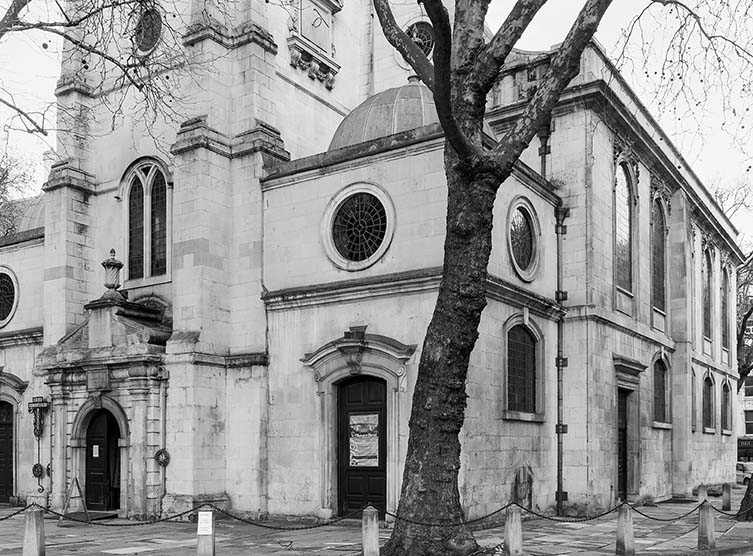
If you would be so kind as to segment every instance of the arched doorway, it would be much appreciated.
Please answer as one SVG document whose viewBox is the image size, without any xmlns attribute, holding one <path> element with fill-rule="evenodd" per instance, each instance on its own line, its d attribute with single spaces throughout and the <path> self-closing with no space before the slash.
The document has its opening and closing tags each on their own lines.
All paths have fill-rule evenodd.
<svg viewBox="0 0 753 556">
<path fill-rule="evenodd" d="M 4 401 L 0 401 L 0 503 L 9 503 L 13 492 L 13 451 L 14 441 L 13 437 L 14 421 L 14 408 L 12 404 Z"/>
<path fill-rule="evenodd" d="M 387 420 L 387 389 L 385 380 L 371 376 L 359 376 L 341 381 L 337 384 L 338 392 L 338 508 L 341 516 L 360 509 L 369 502 L 380 509 L 382 515 L 386 506 L 387 460 L 386 424 Z"/>
<path fill-rule="evenodd" d="M 120 461 L 118 443 L 120 432 L 116 419 L 107 409 L 99 409 L 92 416 L 87 429 L 86 438 L 86 445 L 85 498 L 88 509 L 104 511 L 117 510 L 120 505 Z"/>
</svg>

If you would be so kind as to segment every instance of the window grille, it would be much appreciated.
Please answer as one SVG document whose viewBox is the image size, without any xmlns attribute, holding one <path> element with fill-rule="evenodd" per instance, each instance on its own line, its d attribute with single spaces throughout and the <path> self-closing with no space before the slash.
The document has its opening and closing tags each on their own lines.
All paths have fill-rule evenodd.
<svg viewBox="0 0 753 556">
<path fill-rule="evenodd" d="M 535 401 L 536 391 L 535 385 L 536 373 L 535 363 L 536 343 L 535 339 L 529 331 L 521 324 L 509 329 L 507 341 L 507 409 L 511 411 L 517 411 L 533 413 L 537 410 Z"/>
<path fill-rule="evenodd" d="M 406 33 L 411 39 L 427 57 L 431 56 L 434 46 L 435 39 L 433 27 L 427 22 L 421 21 L 413 24 L 407 29 Z"/>
<path fill-rule="evenodd" d="M 384 207 L 377 197 L 369 193 L 356 193 L 344 201 L 335 214 L 332 233 L 335 247 L 341 256 L 347 260 L 355 262 L 364 261 L 376 253 L 385 238 L 387 227 L 387 215 Z"/>
<path fill-rule="evenodd" d="M 615 275 L 616 285 L 628 292 L 632 292 L 632 199 L 631 188 L 628 171 L 624 164 L 620 164 L 616 172 L 615 187 Z"/>
<path fill-rule="evenodd" d="M 510 224 L 510 237 L 513 256 L 519 268 L 524 271 L 528 270 L 533 261 L 534 243 L 534 239 L 533 228 L 530 217 L 525 209 L 518 207 L 515 211 Z"/>
<path fill-rule="evenodd" d="M 657 200 L 653 203 L 652 250 L 652 303 L 655 308 L 663 312 L 666 312 L 666 239 L 664 214 L 661 206 Z"/>
<path fill-rule="evenodd" d="M 5 273 L 0 273 L 0 323 L 8 319 L 15 304 L 16 294 L 15 287 L 13 281 L 9 275 Z"/>
</svg>

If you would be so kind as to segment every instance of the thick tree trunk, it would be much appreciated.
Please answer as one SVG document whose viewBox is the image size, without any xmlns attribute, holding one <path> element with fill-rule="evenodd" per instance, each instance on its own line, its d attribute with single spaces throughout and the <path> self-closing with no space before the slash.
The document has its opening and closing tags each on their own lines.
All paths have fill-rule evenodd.
<svg viewBox="0 0 753 556">
<path fill-rule="evenodd" d="M 738 521 L 753 521 L 753 478 L 748 483 L 746 491 L 740 505 L 737 518 Z"/>
<path fill-rule="evenodd" d="M 499 181 L 495 178 L 467 175 L 458 166 L 456 155 L 448 143 L 445 148 L 445 161 L 448 184 L 448 205 L 444 260 L 444 272 L 434 313 L 423 344 L 410 421 L 410 436 L 407 453 L 398 515 L 412 521 L 397 520 L 391 537 L 381 554 L 392 556 L 431 556 L 466 555 L 478 548 L 471 532 L 467 527 L 454 525 L 464 520 L 458 488 L 458 475 L 461 451 L 459 433 L 463 424 L 467 398 L 465 383 L 468 371 L 469 357 L 477 339 L 481 313 L 486 304 L 486 290 L 487 266 L 491 249 L 492 210 Z M 449 524 L 441 526 L 420 525 L 410 521 Z"/>
</svg>

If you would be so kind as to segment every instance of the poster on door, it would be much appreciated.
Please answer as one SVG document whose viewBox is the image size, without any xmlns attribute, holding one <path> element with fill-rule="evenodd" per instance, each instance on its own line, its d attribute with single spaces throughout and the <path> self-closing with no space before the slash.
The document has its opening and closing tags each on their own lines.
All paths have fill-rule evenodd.
<svg viewBox="0 0 753 556">
<path fill-rule="evenodd" d="M 95 444 L 92 447 L 92 457 L 95 458 L 99 458 L 99 445 Z"/>
<path fill-rule="evenodd" d="M 349 437 L 350 467 L 378 467 L 379 463 L 379 414 L 367 414 L 355 415 L 351 414 L 349 417 Z"/>
</svg>

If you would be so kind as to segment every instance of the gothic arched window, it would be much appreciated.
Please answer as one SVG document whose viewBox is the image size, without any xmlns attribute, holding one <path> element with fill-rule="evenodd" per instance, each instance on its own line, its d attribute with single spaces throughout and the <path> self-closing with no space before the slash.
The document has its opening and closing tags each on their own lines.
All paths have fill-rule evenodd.
<svg viewBox="0 0 753 556">
<path fill-rule="evenodd" d="M 721 426 L 722 430 L 731 430 L 731 409 L 730 390 L 729 385 L 725 382 L 722 387 L 721 406 Z"/>
<path fill-rule="evenodd" d="M 652 301 L 653 307 L 663 312 L 666 312 L 666 232 L 665 219 L 663 209 L 659 201 L 654 201 L 652 211 Z"/>
<path fill-rule="evenodd" d="M 632 292 L 632 220 L 633 216 L 632 205 L 632 188 L 630 174 L 625 163 L 620 163 L 616 170 L 614 194 L 615 218 L 615 240 L 614 244 L 615 252 L 615 282 L 617 286 L 628 292 Z"/>
<path fill-rule="evenodd" d="M 534 413 L 536 408 L 536 339 L 524 325 L 516 325 L 507 332 L 507 410 Z"/>
<path fill-rule="evenodd" d="M 127 178 L 128 265 L 127 270 L 127 279 L 138 279 L 167 274 L 168 216 L 168 188 L 166 176 L 161 167 L 152 161 L 144 161 L 134 167 Z"/>
<path fill-rule="evenodd" d="M 720 300 L 721 298 L 721 313 L 720 318 L 721 322 L 722 342 L 722 347 L 729 350 L 730 344 L 729 315 L 728 313 L 729 309 L 729 274 L 726 268 L 722 276 L 722 282 Z"/>
<path fill-rule="evenodd" d="M 665 365 L 661 360 L 657 360 L 654 365 L 654 421 L 665 423 L 669 421 L 667 409 L 667 370 Z"/>
<path fill-rule="evenodd" d="M 705 251 L 702 267 L 702 293 L 703 315 L 703 336 L 711 340 L 711 317 L 712 313 L 711 308 L 711 293 L 712 271 L 712 263 L 709 251 Z"/>
</svg>

